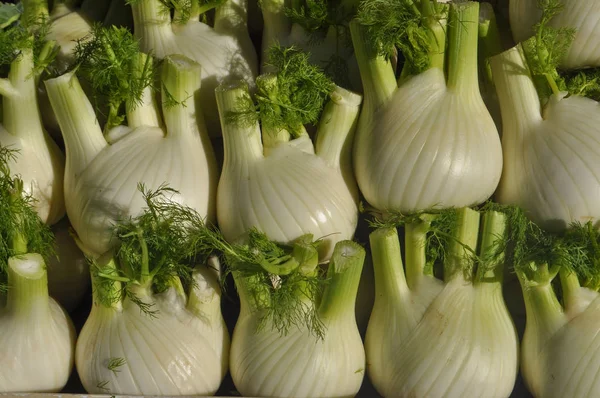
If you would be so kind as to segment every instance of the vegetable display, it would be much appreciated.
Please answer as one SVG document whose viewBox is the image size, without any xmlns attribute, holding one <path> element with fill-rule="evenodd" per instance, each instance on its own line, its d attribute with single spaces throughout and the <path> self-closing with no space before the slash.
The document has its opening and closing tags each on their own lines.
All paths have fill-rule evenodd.
<svg viewBox="0 0 600 398">
<path fill-rule="evenodd" d="M 600 310 L 600 67 L 597 0 L 15 0 L 0 4 L 0 394 L 47 393 L 123 396 L 234 396 L 290 398 L 397 397 L 586 398 L 600 396 Z"/>
</svg>

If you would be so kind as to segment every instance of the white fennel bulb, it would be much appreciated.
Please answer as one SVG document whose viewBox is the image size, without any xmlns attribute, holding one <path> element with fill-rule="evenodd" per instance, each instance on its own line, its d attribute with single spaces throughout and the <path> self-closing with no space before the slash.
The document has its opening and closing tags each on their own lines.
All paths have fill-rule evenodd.
<svg viewBox="0 0 600 398">
<path fill-rule="evenodd" d="M 522 46 L 519 45 L 491 59 L 491 63 L 502 112 L 503 124 L 502 140 L 504 155 L 504 170 L 495 199 L 501 203 L 518 205 L 526 210 L 533 221 L 548 229 L 564 229 L 572 222 L 585 222 L 591 219 L 596 220 L 600 217 L 600 204 L 597 200 L 597 193 L 600 188 L 600 176 L 597 166 L 600 162 L 600 144 L 596 138 L 600 119 L 600 109 L 597 102 L 591 99 L 558 91 L 550 94 L 546 101 L 539 95 L 531 75 Z"/>
<path fill-rule="evenodd" d="M 241 311 L 235 327 L 231 346 L 230 369 L 235 386 L 243 396 L 312 398 L 353 397 L 358 393 L 364 377 L 365 365 L 365 354 L 361 338 L 356 323 L 354 305 L 365 254 L 364 249 L 354 242 L 342 241 L 337 244 L 328 269 L 328 282 L 315 315 L 323 328 L 321 333 L 314 333 L 303 317 L 284 334 L 272 322 L 272 317 L 264 317 L 264 311 L 255 305 L 268 299 L 268 288 L 261 290 L 261 296 L 257 297 L 250 294 L 256 286 L 252 277 L 243 277 L 234 273 L 237 288 L 240 295 Z M 310 290 L 300 288 L 294 293 L 309 306 L 313 305 Z M 316 251 L 312 267 L 316 266 Z M 306 267 L 306 263 L 299 266 Z"/>
<path fill-rule="evenodd" d="M 35 67 L 33 48 L 33 37 L 22 37 L 28 33 L 15 32 L 21 27 L 16 26 L 2 33 L 7 40 L 14 40 L 10 44 L 6 43 L 2 45 L 14 45 L 15 57 L 10 66 L 8 77 L 0 79 L 0 94 L 2 98 L 3 117 L 0 127 L 0 145 L 19 151 L 8 163 L 14 175 L 19 175 L 24 183 L 25 192 L 36 200 L 34 205 L 41 219 L 49 225 L 54 224 L 65 215 L 65 207 L 63 185 L 65 158 L 62 152 L 43 127 L 36 89 L 38 77 Z M 48 42 L 45 50 L 50 50 L 53 45 Z M 38 62 L 43 62 L 40 55 Z"/>
<path fill-rule="evenodd" d="M 362 97 L 338 87 L 334 92 L 320 119 L 315 146 L 303 128 L 300 136 L 290 140 L 290 135 L 284 132 L 277 134 L 263 127 L 262 136 L 258 121 L 253 122 L 249 125 L 240 125 L 228 119 L 228 113 L 236 111 L 243 99 L 248 98 L 248 90 L 245 84 L 220 86 L 216 92 L 223 127 L 224 151 L 224 163 L 218 187 L 217 204 L 218 223 L 226 239 L 231 242 L 242 238 L 251 228 L 256 228 L 275 241 L 287 244 L 308 233 L 325 241 L 320 248 L 322 261 L 328 261 L 336 242 L 352 238 L 358 221 L 357 190 L 352 173 L 350 156 L 352 139 Z M 259 78 L 258 85 L 262 85 L 261 78 L 268 86 L 277 78 L 267 75 Z"/>
<path fill-rule="evenodd" d="M 212 271 L 204 267 L 196 270 L 193 277 L 198 286 L 192 289 L 187 300 L 173 288 L 157 295 L 142 289 L 135 292 L 142 305 L 150 306 L 157 313 L 150 315 L 140 310 L 139 305 L 126 298 L 121 302 L 107 307 L 95 299 L 91 312 L 78 338 L 76 356 L 77 371 L 87 392 L 98 394 L 110 393 L 115 394 L 156 396 L 193 395 L 214 395 L 227 371 L 229 338 L 228 332 L 220 312 L 220 292 L 219 283 Z M 99 288 L 96 281 L 95 290 Z"/>
<path fill-rule="evenodd" d="M 45 258 L 53 256 L 53 237 L 49 226 L 43 223 L 33 206 L 34 200 L 31 196 L 24 195 L 25 185 L 23 180 L 13 177 L 8 163 L 15 150 L 0 145 L 0 365 L 4 368 L 0 374 L 0 391 L 9 393 L 20 392 L 58 392 L 65 386 L 72 370 L 75 341 L 75 331 L 67 314 L 49 295 Z"/>
<path fill-rule="evenodd" d="M 378 16 L 363 15 L 359 20 L 366 26 L 353 21 L 350 28 L 364 88 L 364 103 L 358 124 L 354 146 L 354 169 L 359 188 L 369 203 L 377 209 L 399 211 L 408 213 L 435 207 L 460 207 L 478 204 L 488 199 L 496 189 L 502 170 L 502 150 L 497 129 L 479 93 L 477 52 L 479 3 L 468 2 L 449 5 L 449 17 L 447 25 L 443 16 L 420 28 L 430 39 L 431 52 L 426 56 L 428 67 L 422 68 L 406 63 L 398 86 L 391 64 L 375 50 L 374 33 L 382 24 L 377 22 Z M 437 5 L 442 10 L 448 10 L 447 6 Z M 429 7 L 428 1 L 422 7 Z"/>
<path fill-rule="evenodd" d="M 191 208 L 175 202 L 174 192 L 164 186 L 152 191 L 140 186 L 145 207 L 139 215 L 117 224 L 113 233 L 120 242 L 111 253 L 101 257 L 92 266 L 93 306 L 78 339 L 76 350 L 76 367 L 84 388 L 90 393 L 105 393 L 147 396 L 214 395 L 228 370 L 229 348 L 229 335 L 221 311 L 221 293 L 219 281 L 220 265 L 215 259 L 207 261 L 207 265 L 192 266 L 196 261 L 204 256 L 207 228 L 200 214 Z M 213 237 L 216 232 L 210 231 L 207 236 Z"/>
<path fill-rule="evenodd" d="M 31 253 L 12 257 L 8 261 L 8 291 L 5 305 L 0 311 L 0 365 L 4 369 L 0 374 L 0 391 L 5 393 L 18 392 L 60 392 L 68 381 L 73 366 L 75 341 L 75 330 L 66 312 L 48 295 L 48 283 L 44 260 L 41 255 Z"/>
<path fill-rule="evenodd" d="M 262 37 L 262 52 L 265 59 L 271 46 L 277 44 L 284 46 L 296 46 L 309 53 L 311 62 L 323 68 L 339 85 L 352 90 L 360 92 L 362 89 L 358 67 L 349 38 L 348 22 L 352 19 L 356 10 L 357 2 L 353 0 L 333 1 L 328 4 L 316 4 L 309 2 L 290 2 L 283 0 L 268 0 L 260 2 L 264 25 L 264 31 Z M 290 18 L 290 14 L 303 15 L 305 20 L 297 21 Z M 327 12 L 327 18 L 323 20 L 322 12 Z M 268 71 L 268 65 L 263 64 L 263 69 Z M 336 24 L 327 25 L 335 20 Z"/>
<path fill-rule="evenodd" d="M 66 206 L 70 221 L 86 251 L 93 255 L 101 255 L 117 243 L 111 240 L 111 228 L 117 220 L 138 214 L 144 204 L 142 198 L 136 195 L 139 182 L 152 189 L 166 183 L 172 188 L 178 190 L 177 201 L 194 209 L 210 220 L 214 220 L 217 173 L 215 157 L 200 113 L 200 102 L 199 95 L 201 67 L 190 59 L 180 56 L 169 56 L 163 61 L 161 83 L 164 97 L 168 94 L 175 104 L 166 101 L 162 103 L 164 128 L 149 86 L 143 92 L 142 103 L 132 109 L 128 109 L 128 126 L 119 126 L 109 131 L 105 139 L 96 118 L 92 106 L 83 92 L 76 76 L 70 73 L 45 81 L 51 103 L 61 126 L 67 153 L 65 180 Z M 145 64 L 143 55 L 139 60 Z"/>
<path fill-rule="evenodd" d="M 60 72 L 64 72 L 71 64 L 74 60 L 73 54 L 78 41 L 84 40 L 91 34 L 93 21 L 89 20 L 80 10 L 73 10 L 60 3 L 54 6 L 50 16 L 51 20 L 51 24 L 46 39 L 55 41 L 59 48 L 55 65 Z"/>
<path fill-rule="evenodd" d="M 575 69 L 589 67 L 600 67 L 600 26 L 597 21 L 600 16 L 600 5 L 597 1 L 581 0 L 558 0 L 563 9 L 549 21 L 549 25 L 556 28 L 572 28 L 576 30 L 575 36 L 572 45 L 562 60 L 561 66 L 568 69 Z M 510 24 L 514 39 L 518 43 L 526 40 L 534 35 L 534 27 L 541 20 L 542 12 L 538 7 L 538 0 L 510 0 L 509 7 Z"/>
<path fill-rule="evenodd" d="M 448 229 L 443 226 L 443 216 L 421 216 L 421 221 L 412 221 L 406 224 L 405 270 L 403 266 L 397 228 L 380 228 L 370 235 L 375 273 L 376 296 L 365 340 L 368 376 L 379 393 L 386 397 L 510 397 L 516 379 L 518 366 L 518 341 L 515 329 L 502 296 L 502 269 L 504 265 L 502 254 L 496 252 L 498 241 L 504 235 L 505 219 L 503 213 L 487 212 L 484 217 L 481 248 L 477 250 L 480 215 L 475 211 L 464 208 L 458 211 L 458 224 Z M 443 282 L 434 276 L 435 258 L 430 257 L 432 245 L 443 239 L 440 230 L 454 237 L 444 243 Z M 491 259 L 490 264 L 479 264 L 475 273 L 473 261 L 463 245 L 479 253 L 481 258 Z"/>
<path fill-rule="evenodd" d="M 71 235 L 70 230 L 70 224 L 66 216 L 59 223 L 55 224 L 52 228 L 55 240 L 55 247 L 56 255 L 48 259 L 48 264 L 47 268 L 48 276 L 48 288 L 51 296 L 68 311 L 72 311 L 77 307 L 88 290 L 90 284 L 89 265 L 86 258 Z"/>
<path fill-rule="evenodd" d="M 160 59 L 172 54 L 181 54 L 199 63 L 202 67 L 202 84 L 200 95 L 205 120 L 210 135 L 219 135 L 220 127 L 214 92 L 217 86 L 225 81 L 242 79 L 250 83 L 254 81 L 258 69 L 256 52 L 247 31 L 247 0 L 227 0 L 216 9 L 214 27 L 199 21 L 199 15 L 202 7 L 191 5 L 192 9 L 188 10 L 187 18 L 176 13 L 173 21 L 162 0 L 137 0 L 131 2 L 134 22 L 134 34 L 140 41 L 141 50 Z M 174 1 L 183 9 L 191 6 L 183 1 Z"/>
<path fill-rule="evenodd" d="M 598 352 L 600 312 L 600 295 L 598 291 L 598 251 L 599 233 L 590 222 L 583 224 L 574 224 L 562 239 L 553 238 L 553 246 L 547 247 L 550 240 L 546 236 L 532 241 L 534 245 L 533 258 L 524 257 L 515 261 L 515 268 L 523 293 L 526 312 L 526 321 L 521 353 L 521 372 L 527 388 L 537 398 L 552 398 L 567 397 L 580 398 L 597 396 L 600 392 L 600 381 L 597 376 L 600 371 L 600 356 Z M 554 279 L 560 279 L 560 302 L 555 289 L 559 286 Z M 551 249 L 546 253 L 542 252 L 547 248 Z"/>
</svg>

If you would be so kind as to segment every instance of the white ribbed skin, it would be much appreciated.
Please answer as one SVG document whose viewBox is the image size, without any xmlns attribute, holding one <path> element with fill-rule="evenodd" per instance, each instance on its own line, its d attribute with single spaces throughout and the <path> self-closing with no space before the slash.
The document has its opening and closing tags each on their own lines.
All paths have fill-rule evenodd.
<svg viewBox="0 0 600 398">
<path fill-rule="evenodd" d="M 255 333 L 258 314 L 243 310 L 234 330 L 231 350 L 230 369 L 235 386 L 243 396 L 311 398 L 355 397 L 362 384 L 365 370 L 365 355 L 360 335 L 352 312 L 347 317 L 326 322 L 327 329 L 324 339 L 320 340 L 306 330 L 292 328 L 286 336 L 282 336 L 268 324 L 260 332 Z"/>
<path fill-rule="evenodd" d="M 18 392 L 60 392 L 67 383 L 73 367 L 76 334 L 70 319 L 64 310 L 51 298 L 42 292 L 36 296 L 34 292 L 23 292 L 30 294 L 18 297 L 14 308 L 4 307 L 4 299 L 0 303 L 0 362 L 0 389 L 3 393 Z M 44 265 L 42 257 L 37 254 L 27 254 L 19 257 L 19 262 L 34 262 L 32 270 Z"/>
<path fill-rule="evenodd" d="M 582 398 L 598 396 L 600 392 L 600 380 L 597 375 L 600 371 L 600 335 L 597 330 L 600 319 L 600 298 L 599 293 L 580 287 L 575 307 L 551 316 L 545 316 L 528 308 L 526 328 L 522 343 L 521 371 L 528 388 L 536 398 L 558 398 L 565 397 Z"/>
<path fill-rule="evenodd" d="M 204 145 L 199 135 L 186 134 L 166 136 L 160 128 L 142 126 L 132 131 L 122 139 L 104 148 L 90 163 L 84 171 L 78 175 L 67 166 L 65 184 L 67 210 L 71 223 L 87 250 L 99 255 L 107 251 L 116 242 L 111 242 L 113 225 L 122 217 L 135 216 L 145 207 L 145 202 L 137 187 L 138 182 L 144 182 L 147 189 L 154 190 L 166 182 L 180 193 L 171 199 L 195 209 L 202 216 L 208 216 L 209 220 L 214 218 L 216 187 L 216 166 L 211 147 Z"/>
<path fill-rule="evenodd" d="M 414 290 L 401 297 L 377 296 L 367 331 L 365 343 L 369 377 L 379 393 L 386 397 L 509 397 L 515 383 L 518 366 L 518 341 L 514 326 L 504 302 L 500 283 L 474 286 L 465 283 L 460 276 L 444 286 L 440 281 L 425 277 Z"/>
<path fill-rule="evenodd" d="M 502 169 L 502 151 L 496 127 L 482 100 L 478 87 L 459 93 L 447 88 L 443 72 L 435 67 L 411 78 L 397 89 L 388 103 L 371 114 L 363 110 L 357 130 L 354 149 L 354 169 L 360 189 L 369 203 L 378 209 L 412 212 L 435 207 L 462 207 L 481 203 L 492 195 L 499 181 Z"/>
<path fill-rule="evenodd" d="M 586 98 L 574 96 L 565 99 L 564 94 L 552 96 L 544 108 L 540 109 L 539 98 L 531 81 L 527 75 L 517 76 L 512 72 L 510 61 L 504 62 L 499 58 L 494 58 L 492 62 L 496 76 L 503 72 L 512 77 L 510 85 L 498 76 L 496 84 L 503 113 L 503 130 L 502 139 L 504 154 L 504 168 L 496 199 L 501 203 L 518 205 L 524 208 L 533 220 L 546 228 L 560 229 L 575 221 L 584 222 L 600 218 L 600 202 L 597 197 L 600 192 L 600 141 L 597 136 L 600 123 L 600 107 L 597 102 Z M 511 48 L 509 56 L 518 57 L 518 51 Z"/>
<path fill-rule="evenodd" d="M 564 27 L 573 28 L 577 30 L 574 42 L 562 62 L 561 66 L 568 69 L 573 69 L 587 67 L 600 67 L 600 2 L 593 0 L 562 0 L 564 7 L 560 14 L 553 18 L 549 25 L 557 28 Z M 539 21 L 541 14 L 537 6 L 537 0 L 510 0 L 509 7 L 510 21 L 514 39 L 518 43 L 532 36 L 533 32 L 533 26 Z"/>
<path fill-rule="evenodd" d="M 229 348 L 229 335 L 220 312 L 219 295 L 214 295 L 216 305 L 212 311 L 197 315 L 186 309 L 181 299 L 171 290 L 164 297 L 143 299 L 148 303 L 155 302 L 154 310 L 158 310 L 157 318 L 152 318 L 142 313 L 136 305 L 126 299 L 121 310 L 95 305 L 79 336 L 76 351 L 77 371 L 87 392 L 101 394 L 150 395 L 213 395 L 219 387 L 226 373 Z M 114 372 L 108 369 L 107 364 L 113 358 L 123 358 L 126 362 Z"/>
<path fill-rule="evenodd" d="M 352 193 L 345 181 L 339 168 L 331 166 L 314 152 L 313 144 L 308 137 L 301 137 L 272 149 L 267 156 L 258 158 L 246 157 L 243 148 L 225 144 L 226 158 L 219 184 L 217 202 L 217 214 L 219 225 L 226 239 L 232 241 L 239 238 L 254 226 L 275 241 L 288 243 L 308 233 L 313 234 L 314 239 L 325 238 L 320 248 L 320 259 L 328 260 L 337 242 L 352 238 L 358 221 L 358 208 Z"/>
</svg>

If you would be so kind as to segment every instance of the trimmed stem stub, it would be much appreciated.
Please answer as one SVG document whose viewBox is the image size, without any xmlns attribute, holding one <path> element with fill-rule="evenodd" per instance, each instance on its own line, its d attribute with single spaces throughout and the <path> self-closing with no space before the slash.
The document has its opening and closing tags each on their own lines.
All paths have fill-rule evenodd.
<svg viewBox="0 0 600 398">
<path fill-rule="evenodd" d="M 8 283 L 9 287 L 6 307 L 10 312 L 28 314 L 34 316 L 33 311 L 41 316 L 45 313 L 48 313 L 49 307 L 48 283 L 45 263 L 42 255 L 35 253 L 30 253 L 22 255 L 15 256 L 8 259 Z"/>
<path fill-rule="evenodd" d="M 85 94 L 76 76 L 71 72 L 55 78 L 46 80 L 45 84 L 50 102 L 62 132 L 66 150 L 66 173 L 78 176 L 107 145 L 92 105 Z"/>
<path fill-rule="evenodd" d="M 370 242 L 375 276 L 375 281 L 376 297 L 385 297 L 393 302 L 401 299 L 404 295 L 408 293 L 408 287 L 403 267 L 398 231 L 394 228 L 380 228 L 370 234 L 369 238 Z"/>
<path fill-rule="evenodd" d="M 350 22 L 350 30 L 355 54 L 358 64 L 363 87 L 365 95 L 365 104 L 363 109 L 368 106 L 373 110 L 377 109 L 388 101 L 397 89 L 397 84 L 393 68 L 390 61 L 386 61 L 384 57 L 379 55 L 376 49 L 369 45 L 366 28 L 360 25 L 358 21 L 354 20 Z"/>
<path fill-rule="evenodd" d="M 242 162 L 254 161 L 263 158 L 263 147 L 261 139 L 261 133 L 258 121 L 253 122 L 247 126 L 230 120 L 231 113 L 243 112 L 248 101 L 252 101 L 248 89 L 248 85 L 244 82 L 240 81 L 233 83 L 226 83 L 219 86 L 215 91 L 223 135 L 224 144 L 224 168 Z"/>
<path fill-rule="evenodd" d="M 164 59 L 162 69 L 162 104 L 164 117 L 168 133 L 171 136 L 187 134 L 197 134 L 199 125 L 197 114 L 201 114 L 201 110 L 196 108 L 196 98 L 198 97 L 201 85 L 201 76 L 202 68 L 198 63 L 182 55 L 169 55 Z"/>
<path fill-rule="evenodd" d="M 465 207 L 457 210 L 458 218 L 456 229 L 451 232 L 452 238 L 449 243 L 444 263 L 444 280 L 446 283 L 460 275 L 467 281 L 471 281 L 474 263 L 474 255 L 477 251 L 480 217 L 480 213 L 474 210 Z"/>
<path fill-rule="evenodd" d="M 324 292 L 319 309 L 319 313 L 323 319 L 331 320 L 340 317 L 346 317 L 350 316 L 354 319 L 355 313 L 354 309 L 356 297 L 365 257 L 365 250 L 358 243 L 351 241 L 341 241 L 336 244 L 328 269 L 328 278 L 329 282 Z"/>
<path fill-rule="evenodd" d="M 466 2 L 464 3 L 454 3 L 450 6 L 450 10 L 447 54 L 448 76 L 447 84 L 449 88 L 454 88 L 458 90 L 465 89 L 467 90 L 474 89 L 478 90 L 478 67 L 477 50 L 479 27 L 479 3 L 475 2 Z"/>
</svg>

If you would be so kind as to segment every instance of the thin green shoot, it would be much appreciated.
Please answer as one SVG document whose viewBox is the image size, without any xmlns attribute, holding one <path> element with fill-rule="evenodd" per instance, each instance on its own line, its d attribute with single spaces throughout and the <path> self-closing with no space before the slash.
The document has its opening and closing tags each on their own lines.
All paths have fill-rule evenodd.
<svg viewBox="0 0 600 398">
<path fill-rule="evenodd" d="M 127 363 L 125 359 L 125 358 L 118 357 L 114 357 L 109 359 L 107 364 L 107 368 L 115 374 L 119 373 L 120 372 L 120 368 L 126 364 Z"/>
</svg>

